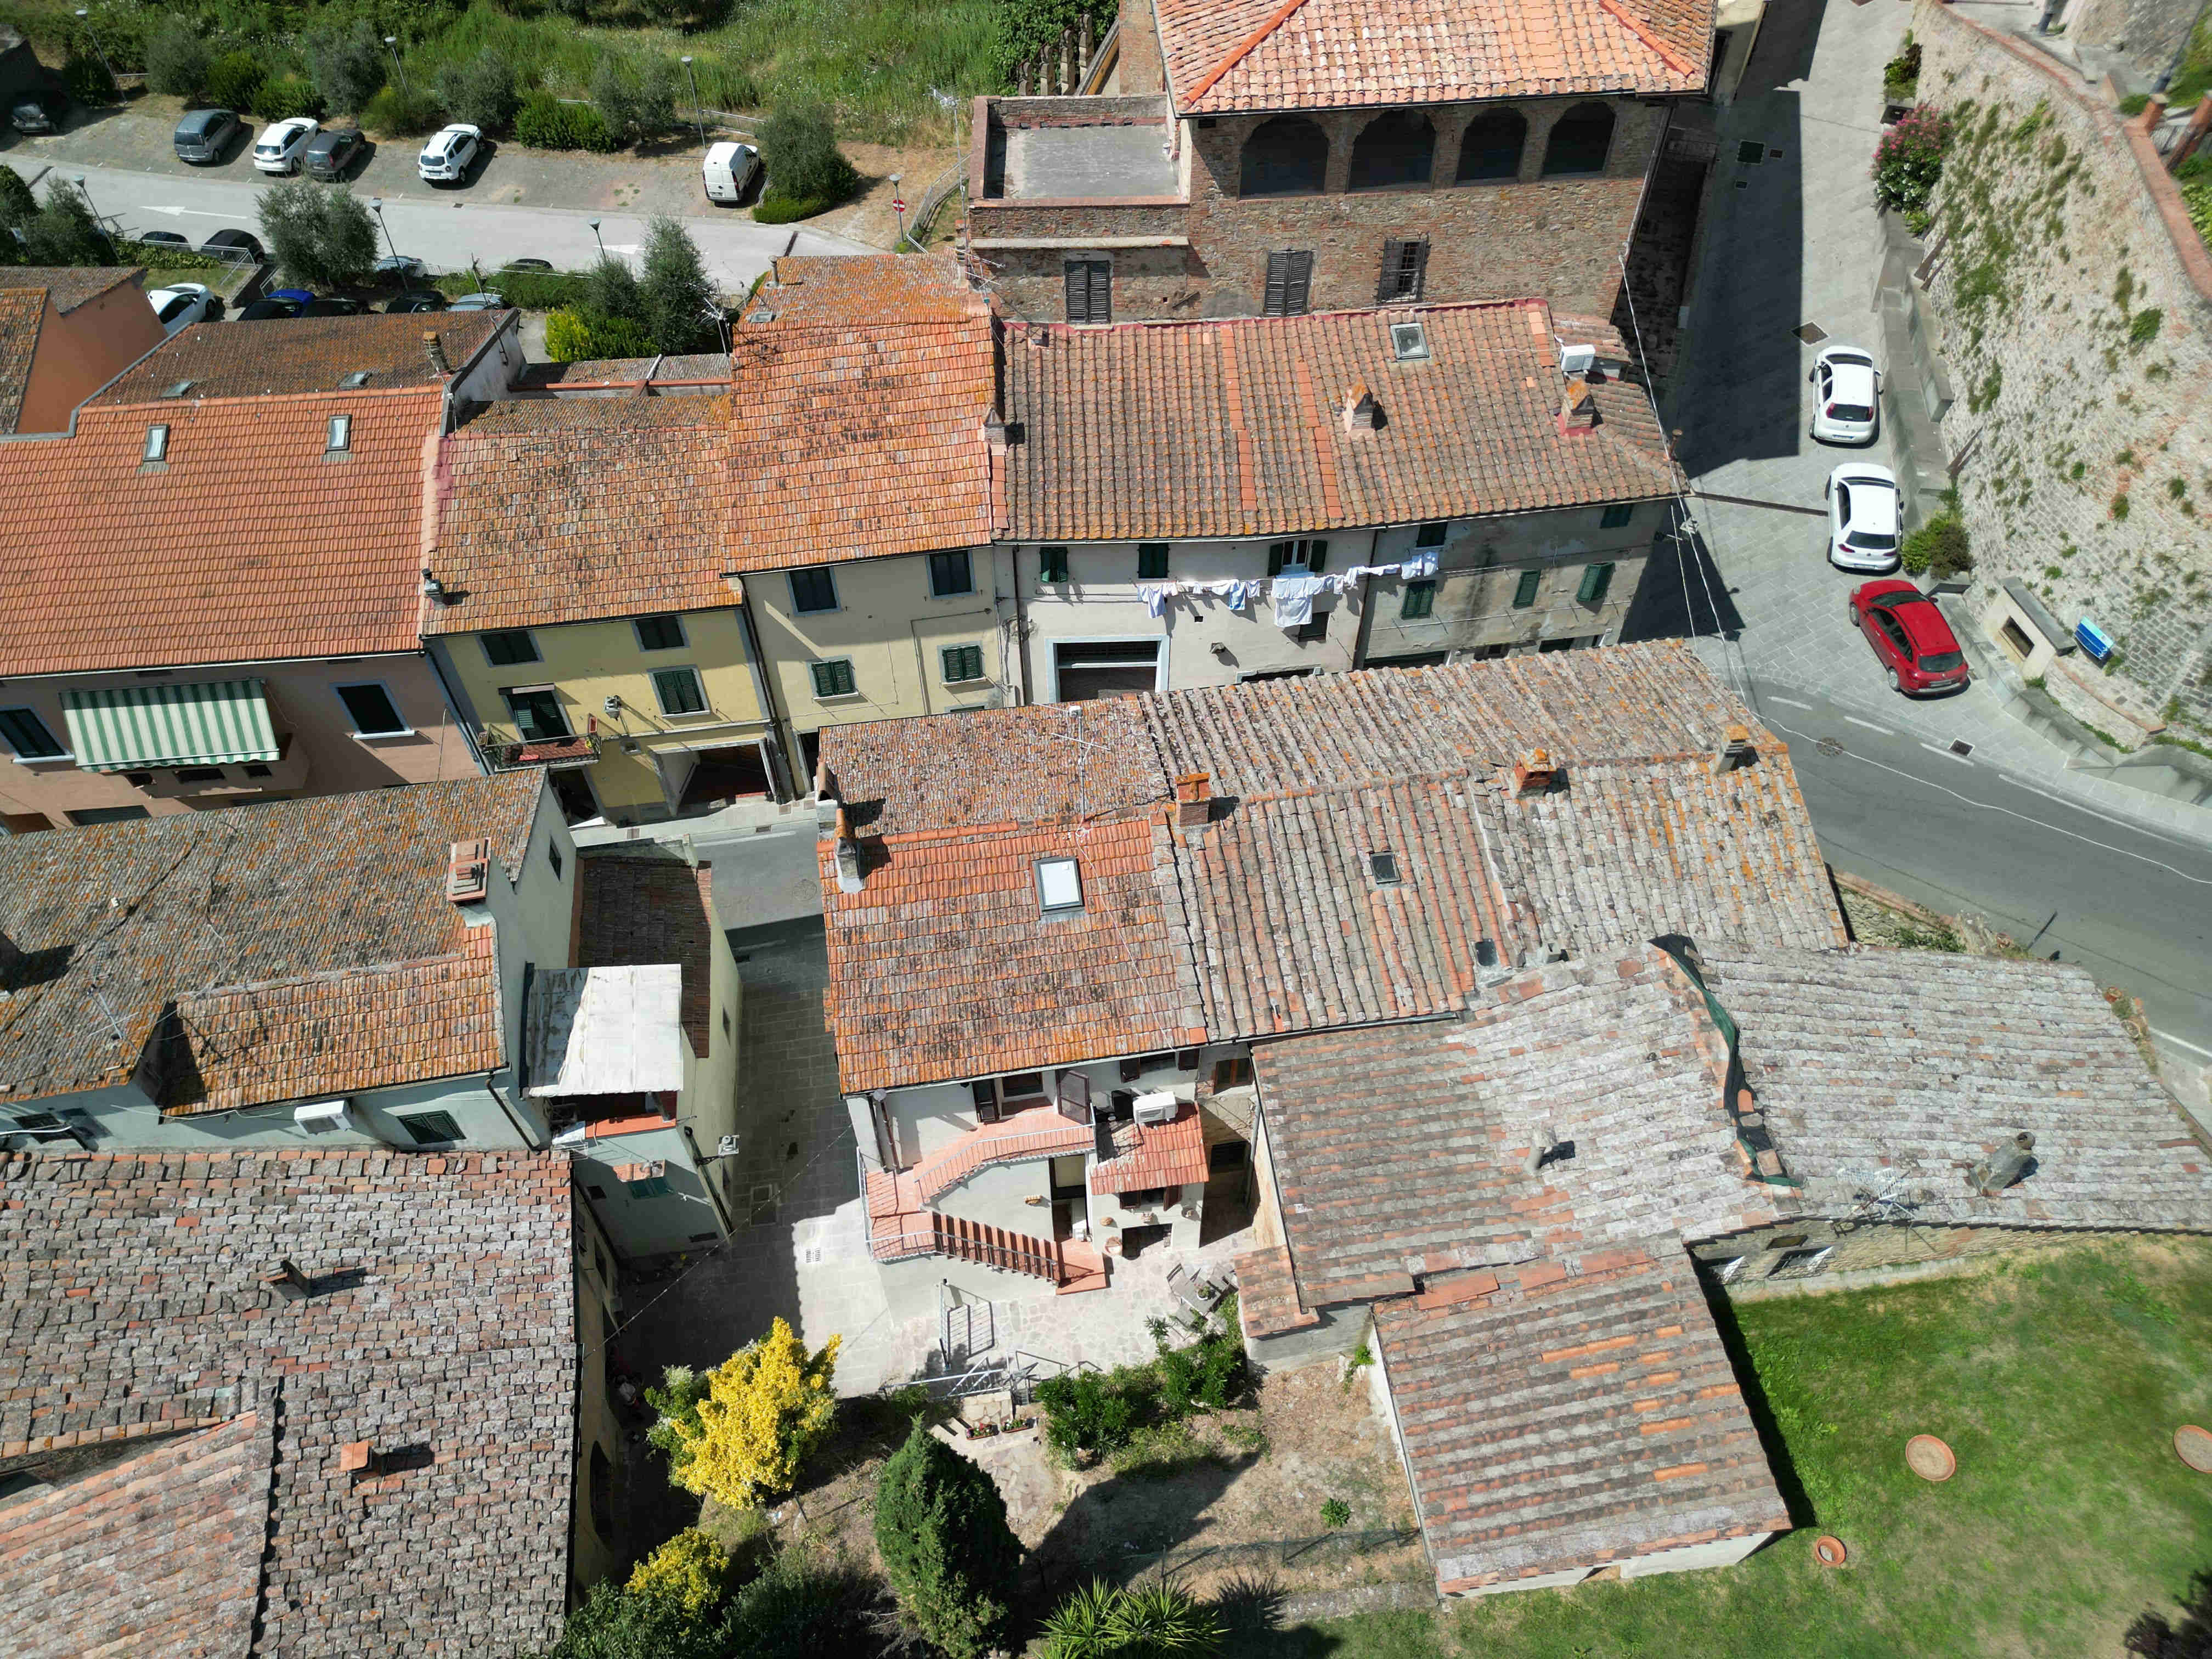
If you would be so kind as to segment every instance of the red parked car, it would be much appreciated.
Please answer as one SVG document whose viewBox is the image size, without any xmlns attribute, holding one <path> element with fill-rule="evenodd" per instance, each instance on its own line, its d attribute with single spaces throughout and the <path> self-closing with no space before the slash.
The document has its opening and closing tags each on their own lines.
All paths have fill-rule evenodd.
<svg viewBox="0 0 2212 1659">
<path fill-rule="evenodd" d="M 1914 696 L 1964 689 L 1970 678 L 1964 652 L 1935 600 L 1908 580 L 1892 579 L 1867 583 L 1853 592 L 1850 599 L 1850 619 L 1872 646 L 1887 671 L 1892 690 Z"/>
</svg>

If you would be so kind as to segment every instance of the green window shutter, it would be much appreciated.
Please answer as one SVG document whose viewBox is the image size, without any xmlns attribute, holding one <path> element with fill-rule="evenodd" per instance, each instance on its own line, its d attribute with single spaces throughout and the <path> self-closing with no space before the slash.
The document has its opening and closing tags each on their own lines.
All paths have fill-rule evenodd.
<svg viewBox="0 0 2212 1659">
<path fill-rule="evenodd" d="M 699 678 L 693 669 L 684 668 L 654 671 L 652 678 L 665 715 L 682 715 L 706 712 L 707 705 Z"/>
<path fill-rule="evenodd" d="M 1520 574 L 1512 605 L 1516 609 L 1529 608 L 1535 603 L 1541 580 L 1540 571 L 1528 568 Z"/>
<path fill-rule="evenodd" d="M 1272 577 L 1280 574 L 1287 557 L 1294 548 L 1295 543 L 1285 541 L 1279 541 L 1270 544 L 1268 553 L 1268 575 Z"/>
<path fill-rule="evenodd" d="M 853 667 L 849 659 L 833 659 L 812 663 L 811 671 L 817 697 L 828 697 L 851 694 L 856 690 Z"/>
<path fill-rule="evenodd" d="M 1318 574 L 1323 570 L 1328 543 L 1324 539 L 1316 539 L 1310 542 L 1308 563 L 1307 568 L 1310 573 Z"/>
<path fill-rule="evenodd" d="M 1418 580 L 1407 584 L 1402 592 L 1401 615 L 1404 619 L 1423 619 L 1432 616 L 1436 584 L 1433 580 Z"/>
<path fill-rule="evenodd" d="M 940 653 L 943 678 L 947 684 L 978 680 L 983 678 L 983 654 L 981 646 L 968 645 L 942 647 Z"/>
<path fill-rule="evenodd" d="M 1068 581 L 1068 549 L 1064 545 L 1040 547 L 1039 553 L 1041 582 L 1048 584 L 1060 584 Z"/>
<path fill-rule="evenodd" d="M 1618 504 L 1603 508 L 1601 527 L 1609 529 L 1624 527 L 1631 524 L 1635 508 L 1632 504 Z"/>
<path fill-rule="evenodd" d="M 1140 543 L 1138 546 L 1138 579 L 1142 580 L 1164 580 L 1168 576 L 1170 544 L 1165 543 Z"/>
<path fill-rule="evenodd" d="M 1577 592 L 1577 599 L 1583 604 L 1595 604 L 1602 601 L 1608 589 L 1614 567 L 1611 562 L 1592 564 L 1585 568 Z"/>
</svg>

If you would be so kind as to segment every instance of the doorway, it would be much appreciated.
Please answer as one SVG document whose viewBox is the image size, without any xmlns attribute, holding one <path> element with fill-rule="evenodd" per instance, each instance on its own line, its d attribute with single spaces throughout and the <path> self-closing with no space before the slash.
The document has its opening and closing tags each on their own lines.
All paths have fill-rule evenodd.
<svg viewBox="0 0 2212 1659">
<path fill-rule="evenodd" d="M 571 826 L 601 817 L 593 792 L 583 770 L 573 768 L 548 770 L 548 783 L 561 807 L 565 821 Z"/>
</svg>

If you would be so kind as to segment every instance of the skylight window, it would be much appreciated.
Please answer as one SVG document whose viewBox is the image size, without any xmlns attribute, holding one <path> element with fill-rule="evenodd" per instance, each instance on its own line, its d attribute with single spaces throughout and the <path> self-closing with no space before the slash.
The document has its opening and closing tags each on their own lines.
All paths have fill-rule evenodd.
<svg viewBox="0 0 2212 1659">
<path fill-rule="evenodd" d="M 1371 876 L 1378 885 L 1397 884 L 1401 882 L 1401 877 L 1395 854 L 1388 850 L 1370 852 L 1368 855 Z"/>
<path fill-rule="evenodd" d="M 148 427 L 142 460 L 150 463 L 165 461 L 171 428 L 167 424 L 155 424 Z"/>
<path fill-rule="evenodd" d="M 373 376 L 371 371 L 353 371 L 343 377 L 339 384 L 343 389 L 356 389 L 365 386 Z"/>
<path fill-rule="evenodd" d="M 326 449 L 331 452 L 343 452 L 349 449 L 352 416 L 337 414 L 329 416 L 326 445 Z"/>
<path fill-rule="evenodd" d="M 1084 902 L 1079 865 L 1074 859 L 1049 859 L 1038 861 L 1036 875 L 1042 908 L 1048 914 L 1080 909 Z"/>
<path fill-rule="evenodd" d="M 1424 324 L 1413 321 L 1394 322 L 1389 327 L 1394 356 L 1400 360 L 1426 359 L 1430 354 Z"/>
</svg>

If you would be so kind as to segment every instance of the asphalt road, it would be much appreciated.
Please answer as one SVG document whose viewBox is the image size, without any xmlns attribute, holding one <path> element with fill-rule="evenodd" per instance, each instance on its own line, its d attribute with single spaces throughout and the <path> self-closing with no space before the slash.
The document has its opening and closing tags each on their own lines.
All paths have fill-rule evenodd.
<svg viewBox="0 0 2212 1659">
<path fill-rule="evenodd" d="M 392 250 L 422 259 L 432 270 L 462 270 L 474 259 L 488 270 L 516 258 L 541 257 L 563 270 L 582 270 L 595 263 L 599 246 L 589 222 L 597 217 L 607 252 L 635 261 L 645 235 L 645 218 L 610 210 L 569 210 L 483 203 L 459 190 L 446 197 L 386 198 L 383 217 Z M 160 229 L 179 232 L 197 246 L 216 229 L 234 227 L 258 232 L 257 206 L 265 183 L 210 176 L 185 177 L 64 164 L 59 170 L 64 178 L 82 176 L 95 211 L 129 234 Z M 742 293 L 776 256 L 787 252 L 830 254 L 876 252 L 857 242 L 811 231 L 760 224 L 745 216 L 723 220 L 688 219 L 684 222 L 702 251 L 708 272 L 726 291 Z M 42 187 L 47 163 L 15 155 L 7 162 Z"/>
<path fill-rule="evenodd" d="M 1832 866 L 1945 913 L 1978 915 L 2045 957 L 2055 952 L 2142 998 L 2155 1033 L 2195 1064 L 2212 1064 L 2212 851 L 2051 799 L 2006 772 L 1932 748 L 1902 730 L 1884 727 L 1806 690 L 1765 691 L 1754 698 L 1764 720 L 1785 738 L 1823 853 Z"/>
</svg>

